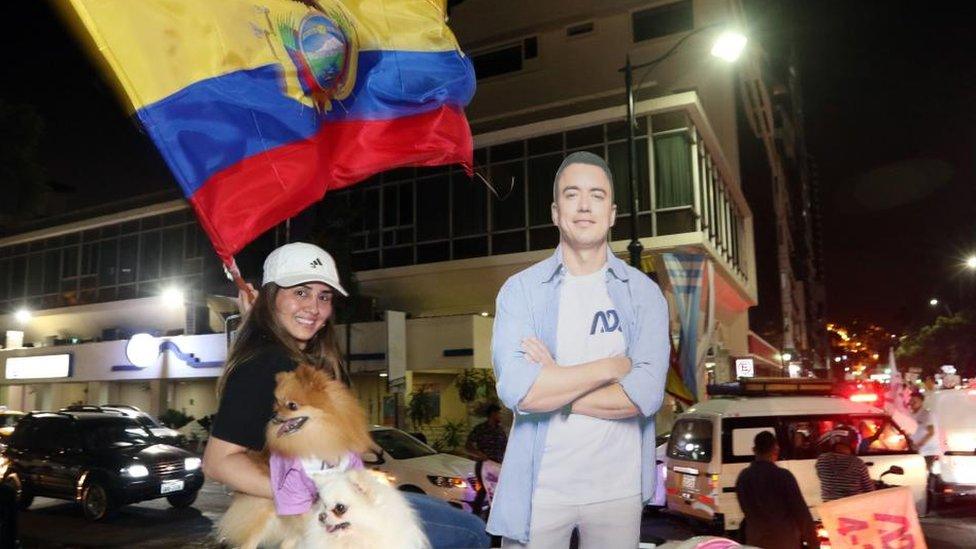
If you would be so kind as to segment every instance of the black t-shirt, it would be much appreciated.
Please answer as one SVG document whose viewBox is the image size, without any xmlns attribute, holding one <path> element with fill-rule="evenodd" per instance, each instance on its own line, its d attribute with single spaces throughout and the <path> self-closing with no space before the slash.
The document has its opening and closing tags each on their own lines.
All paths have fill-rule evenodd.
<svg viewBox="0 0 976 549">
<path fill-rule="evenodd" d="M 269 346 L 250 359 L 239 364 L 229 376 L 224 387 L 219 407 L 212 427 L 212 436 L 236 444 L 260 451 L 265 447 L 265 428 L 273 413 L 275 382 L 276 373 L 294 370 L 297 366 L 280 346 Z"/>
</svg>

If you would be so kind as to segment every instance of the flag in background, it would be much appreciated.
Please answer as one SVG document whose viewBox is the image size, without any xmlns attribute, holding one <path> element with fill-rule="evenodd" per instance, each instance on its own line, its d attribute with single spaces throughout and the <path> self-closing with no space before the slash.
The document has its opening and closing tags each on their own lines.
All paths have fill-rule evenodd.
<svg viewBox="0 0 976 549">
<path fill-rule="evenodd" d="M 678 357 L 680 380 L 692 398 L 697 400 L 697 381 L 696 377 L 698 329 L 702 282 L 705 260 L 704 255 L 680 253 L 664 253 L 662 257 L 673 291 L 678 311 L 681 329 Z"/>
<path fill-rule="evenodd" d="M 93 47 L 133 112 L 166 161 L 225 265 L 233 265 L 232 255 L 262 233 L 320 199 L 328 191 L 352 185 L 380 172 L 401 166 L 429 166 L 458 163 L 471 171 L 472 139 L 463 110 L 475 93 L 474 69 L 446 24 L 444 0 L 309 0 L 61 0 L 70 23 L 81 24 L 81 36 Z"/>
</svg>

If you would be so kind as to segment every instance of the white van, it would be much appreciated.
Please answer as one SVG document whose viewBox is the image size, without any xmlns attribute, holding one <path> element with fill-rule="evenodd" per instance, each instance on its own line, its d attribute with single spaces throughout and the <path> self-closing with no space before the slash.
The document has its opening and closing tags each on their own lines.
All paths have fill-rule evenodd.
<svg viewBox="0 0 976 549">
<path fill-rule="evenodd" d="M 757 391 L 741 391 L 745 396 L 718 396 L 697 404 L 678 417 L 672 429 L 666 460 L 667 476 L 667 505 L 670 511 L 710 523 L 717 530 L 738 530 L 743 518 L 735 492 L 737 475 L 753 461 L 752 449 L 755 436 L 763 430 L 776 434 L 780 448 L 780 458 L 777 464 L 791 471 L 797 480 L 806 502 L 817 519 L 816 507 L 821 503 L 820 484 L 815 468 L 817 453 L 816 444 L 822 434 L 843 425 L 856 429 L 863 436 L 857 452 L 868 467 L 871 477 L 876 479 L 895 464 L 905 470 L 902 475 L 887 475 L 884 480 L 890 484 L 912 487 L 918 509 L 925 510 L 927 472 L 924 460 L 911 445 L 910 440 L 883 411 L 873 406 L 836 396 L 809 396 L 811 385 L 798 380 L 779 380 Z M 821 383 L 820 388 L 830 392 L 830 383 Z M 777 396 L 761 396 L 772 393 Z"/>
<path fill-rule="evenodd" d="M 930 412 L 940 453 L 932 465 L 932 481 L 929 487 L 930 504 L 935 507 L 959 497 L 976 495 L 976 388 L 943 390 L 927 393 L 924 405 Z"/>
</svg>

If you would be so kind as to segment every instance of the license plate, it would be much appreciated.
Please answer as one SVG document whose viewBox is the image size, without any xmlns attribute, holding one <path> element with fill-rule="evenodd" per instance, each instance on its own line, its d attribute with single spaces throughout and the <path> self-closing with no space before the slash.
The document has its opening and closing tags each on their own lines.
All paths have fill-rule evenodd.
<svg viewBox="0 0 976 549">
<path fill-rule="evenodd" d="M 162 482 L 161 487 L 161 494 L 165 494 L 180 491 L 184 489 L 184 480 L 167 480 Z"/>
<path fill-rule="evenodd" d="M 682 488 L 691 490 L 695 489 L 697 476 L 693 475 L 684 474 L 682 477 Z"/>
</svg>

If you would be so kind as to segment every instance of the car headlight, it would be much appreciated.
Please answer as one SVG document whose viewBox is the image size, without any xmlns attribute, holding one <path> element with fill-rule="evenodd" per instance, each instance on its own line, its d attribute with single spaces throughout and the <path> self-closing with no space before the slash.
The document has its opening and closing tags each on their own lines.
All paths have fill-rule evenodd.
<svg viewBox="0 0 976 549">
<path fill-rule="evenodd" d="M 201 459 L 197 457 L 188 457 L 190 458 L 185 458 L 184 463 L 184 467 L 186 471 L 191 471 L 199 469 L 201 465 Z"/>
<path fill-rule="evenodd" d="M 129 466 L 122 469 L 123 473 L 133 478 L 141 478 L 149 476 L 149 470 L 144 465 L 138 464 L 134 464 Z"/>
<path fill-rule="evenodd" d="M 431 483 L 437 486 L 445 488 L 464 488 L 468 487 L 468 483 L 463 479 L 464 478 L 428 475 L 427 477 Z"/>
</svg>

